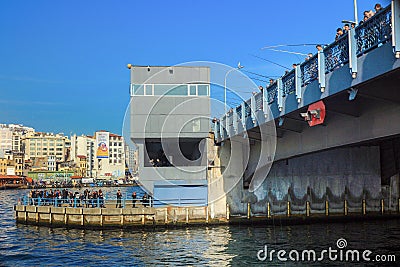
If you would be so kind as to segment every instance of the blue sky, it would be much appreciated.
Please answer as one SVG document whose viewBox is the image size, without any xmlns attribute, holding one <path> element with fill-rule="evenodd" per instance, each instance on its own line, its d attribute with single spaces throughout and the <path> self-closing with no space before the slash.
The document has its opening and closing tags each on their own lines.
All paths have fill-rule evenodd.
<svg viewBox="0 0 400 267">
<path fill-rule="evenodd" d="M 63 1 L 38 0 L 34 1 L 0 1 L 0 123 L 19 123 L 33 127 L 39 131 L 90 134 L 97 130 L 106 129 L 116 133 L 121 133 L 123 119 L 129 100 L 129 72 L 125 64 L 144 65 L 174 65 L 189 61 L 212 61 L 234 66 L 240 61 L 246 70 L 267 76 L 281 76 L 284 72 L 283 68 L 254 57 L 256 55 L 288 67 L 293 63 L 303 61 L 304 57 L 286 53 L 259 49 L 265 46 L 283 44 L 331 43 L 334 39 L 337 27 L 342 27 L 341 20 L 354 18 L 353 0 L 321 1 L 312 0 L 306 1 L 204 1 L 79 1 L 75 0 Z M 362 19 L 362 10 L 373 9 L 375 1 L 358 0 L 359 21 Z M 281 49 L 304 53 L 316 51 L 314 46 L 281 47 Z M 381 4 L 385 6 L 391 1 L 385 0 Z M 261 77 L 244 72 L 255 78 Z"/>
</svg>

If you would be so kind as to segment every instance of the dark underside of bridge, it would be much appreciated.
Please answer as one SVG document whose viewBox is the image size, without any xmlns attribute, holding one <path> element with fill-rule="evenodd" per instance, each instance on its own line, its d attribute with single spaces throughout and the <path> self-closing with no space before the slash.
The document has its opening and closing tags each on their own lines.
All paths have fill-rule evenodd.
<svg viewBox="0 0 400 267">
<path fill-rule="evenodd" d="M 318 128 L 322 133 L 324 127 L 330 126 L 329 129 L 337 127 L 341 127 L 341 121 L 345 121 L 350 122 L 364 116 L 363 123 L 360 123 L 355 130 L 371 132 L 370 136 L 361 141 L 354 137 L 354 142 L 347 140 L 344 145 L 336 144 L 334 148 L 343 147 L 379 146 L 380 150 L 381 171 L 382 185 L 387 185 L 393 175 L 400 173 L 400 131 L 385 130 L 395 124 L 400 124 L 400 114 L 392 114 L 394 112 L 399 113 L 400 103 L 400 69 L 395 70 L 361 84 L 354 88 L 350 88 L 323 99 L 326 109 L 326 116 L 323 124 L 311 128 Z M 278 140 L 277 150 L 279 155 L 279 139 L 284 143 L 287 135 L 289 139 L 296 135 L 309 134 L 310 131 L 317 131 L 317 129 L 311 129 L 307 122 L 299 114 L 307 111 L 307 106 L 285 115 L 275 121 Z M 329 149 L 334 147 L 326 147 L 313 151 L 299 151 L 292 155 L 284 156 L 277 160 L 282 160 Z M 258 126 L 248 131 L 250 137 L 256 140 L 261 138 Z M 351 90 L 357 92 L 353 100 L 349 100 Z M 371 122 L 367 123 L 369 118 L 371 118 Z M 353 133 L 348 131 L 350 136 Z"/>
</svg>

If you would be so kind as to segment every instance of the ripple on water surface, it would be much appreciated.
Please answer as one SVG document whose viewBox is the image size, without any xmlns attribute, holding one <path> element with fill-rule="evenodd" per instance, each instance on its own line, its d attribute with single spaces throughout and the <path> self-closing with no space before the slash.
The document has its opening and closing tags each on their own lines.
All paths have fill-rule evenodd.
<svg viewBox="0 0 400 267">
<path fill-rule="evenodd" d="M 138 230 L 109 230 L 99 231 L 41 227 L 15 224 L 13 206 L 19 198 L 28 192 L 23 190 L 11 190 L 9 191 L 0 191 L 0 266 L 161 266 L 165 265 L 170 266 L 252 266 L 260 263 L 257 258 L 257 252 L 266 245 L 272 249 L 298 250 L 309 249 L 321 250 L 336 246 L 337 239 L 346 238 L 349 248 L 360 249 L 369 249 L 375 253 L 390 254 L 395 254 L 400 261 L 400 220 L 367 222 L 369 223 L 323 224 L 296 226 L 242 227 L 236 226 L 204 227 L 150 230 L 146 231 Z M 291 266 L 290 262 L 283 264 L 277 261 L 273 263 L 263 261 L 262 265 L 275 266 Z M 324 262 L 325 266 L 340 266 L 340 263 Z M 109 194 L 113 194 L 116 189 L 104 188 Z"/>
</svg>

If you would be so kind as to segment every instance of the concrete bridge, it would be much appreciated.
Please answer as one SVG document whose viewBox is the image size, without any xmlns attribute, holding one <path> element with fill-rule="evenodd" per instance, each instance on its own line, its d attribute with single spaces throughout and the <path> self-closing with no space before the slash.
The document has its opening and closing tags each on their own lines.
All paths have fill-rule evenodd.
<svg viewBox="0 0 400 267">
<path fill-rule="evenodd" d="M 293 210 L 304 211 L 309 204 L 314 213 L 324 213 L 326 201 L 330 202 L 331 211 L 343 211 L 345 202 L 349 210 L 361 211 L 363 200 L 370 210 L 379 210 L 383 200 L 387 209 L 398 209 L 400 160 L 400 2 L 397 0 L 364 23 L 349 31 L 338 40 L 319 51 L 316 56 L 298 66 L 261 92 L 234 108 L 214 123 L 214 138 L 218 145 L 213 156 L 217 158 L 214 164 L 220 166 L 220 170 L 213 169 L 210 173 L 209 200 L 226 192 L 226 197 L 214 203 L 223 211 L 223 203 L 227 203 L 232 214 L 247 214 L 249 202 L 253 214 L 266 214 L 268 205 L 277 214 L 286 212 L 287 202 L 291 202 Z M 239 184 L 232 185 L 231 179 L 239 180 Z M 222 182 L 217 182 L 219 175 L 223 177 Z"/>
</svg>

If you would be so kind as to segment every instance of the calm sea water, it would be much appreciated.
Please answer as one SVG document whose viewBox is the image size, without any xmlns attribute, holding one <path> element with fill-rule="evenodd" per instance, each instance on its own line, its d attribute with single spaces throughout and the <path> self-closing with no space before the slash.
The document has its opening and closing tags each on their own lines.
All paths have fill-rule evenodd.
<svg viewBox="0 0 400 267">
<path fill-rule="evenodd" d="M 369 250 L 375 255 L 395 255 L 397 262 L 385 263 L 386 266 L 400 266 L 400 220 L 395 220 L 367 222 L 356 222 L 344 224 L 318 224 L 302 226 L 281 226 L 277 220 L 275 226 L 261 227 L 251 227 L 229 226 L 185 228 L 149 230 L 109 230 L 99 231 L 41 227 L 16 224 L 14 218 L 13 206 L 19 197 L 27 193 L 25 189 L 0 191 L 0 266 L 256 266 L 303 266 L 307 265 L 320 266 L 364 266 L 365 262 L 359 263 L 340 261 L 307 262 L 281 261 L 274 255 L 274 261 L 260 261 L 257 257 L 257 253 L 267 245 L 269 251 L 273 249 L 286 251 L 311 249 L 319 252 L 330 247 L 337 249 L 336 243 L 339 238 L 344 238 L 347 242 L 347 249 Z M 104 188 L 103 190 L 113 195 L 118 188 Z M 123 188 L 124 192 L 129 193 L 138 188 Z M 382 265 L 382 263 L 372 262 L 370 266 Z"/>
</svg>

